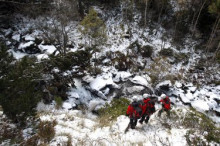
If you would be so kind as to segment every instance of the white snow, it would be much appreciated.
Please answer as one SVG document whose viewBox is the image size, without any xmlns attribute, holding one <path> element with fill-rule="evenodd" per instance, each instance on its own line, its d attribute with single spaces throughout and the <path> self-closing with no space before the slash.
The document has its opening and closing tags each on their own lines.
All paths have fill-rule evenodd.
<svg viewBox="0 0 220 146">
<path fill-rule="evenodd" d="M 17 41 L 18 43 L 20 40 L 20 34 L 15 34 L 17 35 L 13 35 L 12 38 L 12 39 Z"/>
<path fill-rule="evenodd" d="M 179 93 L 180 97 L 184 103 L 190 103 L 190 99 L 184 94 L 183 93 Z"/>
<path fill-rule="evenodd" d="M 124 81 L 128 79 L 132 74 L 130 72 L 120 71 L 121 72 L 117 72 L 115 77 L 113 78 L 114 82 Z"/>
<path fill-rule="evenodd" d="M 162 114 L 162 118 L 165 118 L 160 120 L 157 115 L 158 113 L 153 114 L 150 119 L 148 124 L 144 124 L 142 125 L 138 123 L 135 129 L 129 129 L 127 133 L 124 132 L 129 122 L 129 118 L 123 115 L 119 116 L 115 121 L 109 121 L 109 123 L 105 123 L 107 126 L 100 126 L 100 122 L 98 118 L 94 116 L 87 112 L 83 113 L 77 110 L 73 110 L 67 111 L 61 110 L 50 114 L 44 115 L 43 113 L 40 117 L 42 121 L 51 121 L 56 120 L 57 124 L 55 127 L 56 134 L 54 138 L 50 143 L 50 145 L 65 145 L 69 138 L 71 139 L 72 145 L 78 145 L 81 143 L 84 145 L 111 145 L 115 146 L 119 145 L 130 146 L 135 144 L 147 146 L 162 145 L 166 144 L 175 146 L 184 145 L 188 145 L 186 140 L 185 135 L 188 130 L 183 128 L 179 127 L 172 126 L 172 122 L 164 117 L 166 115 Z M 171 125 L 171 129 L 165 128 L 162 124 L 161 120 Z M 185 108 L 181 110 L 181 115 L 184 116 L 184 113 L 189 112 Z M 178 110 L 174 108 L 176 111 Z"/>
<path fill-rule="evenodd" d="M 46 54 L 38 54 L 37 57 L 38 60 L 45 59 L 49 58 L 50 57 Z"/>
<path fill-rule="evenodd" d="M 26 140 L 32 136 L 33 130 L 32 128 L 26 128 L 28 129 L 24 129 L 23 132 L 23 136 L 25 140 Z"/>
<path fill-rule="evenodd" d="M 105 102 L 102 100 L 98 99 L 94 99 L 89 102 L 89 106 L 87 107 L 89 107 L 89 111 L 91 111 L 99 109 L 101 106 L 102 108 L 104 104 L 105 106 Z"/>
<path fill-rule="evenodd" d="M 209 109 L 209 105 L 207 104 L 208 103 L 203 100 L 197 100 L 192 102 L 191 103 L 192 107 L 193 107 L 198 110 L 202 112 L 210 110 Z"/>
<path fill-rule="evenodd" d="M 38 103 L 37 108 L 36 108 L 38 112 L 50 112 L 54 110 L 55 108 L 54 104 L 48 105 L 49 104 L 44 104 L 42 100 L 41 102 Z"/>
<path fill-rule="evenodd" d="M 171 87 L 172 85 L 171 81 L 170 80 L 166 80 L 156 85 L 156 88 L 159 88 L 161 86 L 167 86 Z"/>
<path fill-rule="evenodd" d="M 113 82 L 112 75 L 111 73 L 109 73 L 96 77 L 92 82 L 91 80 L 90 86 L 91 88 L 99 91 L 99 90 L 103 88 L 107 85 L 111 85 L 115 88 L 118 88 L 118 85 Z"/>
<path fill-rule="evenodd" d="M 55 111 L 55 104 L 50 105 L 46 105 L 40 102 L 37 107 L 38 112 L 43 113 L 40 116 L 41 120 L 55 120 L 59 123 L 56 127 L 56 135 L 50 145 L 66 145 L 62 144 L 68 141 L 68 134 L 72 140 L 72 145 L 76 145 L 80 143 L 83 145 L 139 145 L 182 145 L 187 145 L 185 137 L 187 129 L 183 129 L 173 128 L 168 130 L 161 125 L 161 121 L 156 116 L 152 116 L 148 125 L 141 125 L 138 123 L 136 130 L 130 130 L 124 135 L 124 131 L 129 121 L 128 117 L 122 116 L 118 117 L 117 121 L 113 122 L 111 126 L 101 127 L 95 116 L 90 113 L 82 114 L 82 112 L 74 110 L 69 110 L 79 104 L 86 104 L 88 107 L 88 111 L 97 110 L 105 104 L 104 100 L 92 96 L 91 93 L 82 86 L 81 81 L 75 80 L 76 88 L 71 88 L 68 94 L 68 100 L 63 103 L 63 110 L 59 111 Z M 141 46 L 148 45 L 153 46 L 155 52 L 154 52 L 153 56 L 157 55 L 156 53 L 161 50 L 163 33 L 167 31 L 158 25 L 158 29 L 153 30 L 153 35 L 149 35 L 149 28 L 142 29 L 134 22 L 129 26 L 123 23 L 122 19 L 120 19 L 121 15 L 119 13 L 117 18 L 109 18 L 106 22 L 108 34 L 107 44 L 98 55 L 100 56 L 109 51 L 115 52 L 120 51 L 125 54 L 127 53 L 127 47 L 137 39 Z M 142 86 L 151 87 L 151 78 L 146 74 L 132 74 L 129 72 L 119 72 L 113 67 L 100 66 L 100 67 L 104 73 L 96 77 L 93 77 L 89 75 L 83 77 L 83 81 L 87 82 L 92 89 L 99 91 L 109 85 L 115 88 L 120 88 L 116 83 L 130 79 L 130 81 L 138 85 L 136 85 L 127 89 L 128 93 L 139 92 L 145 88 Z M 186 93 L 181 89 L 182 85 L 182 81 L 177 81 L 172 89 L 172 93 L 179 94 L 182 101 L 191 105 L 197 110 L 204 112 L 212 109 L 219 112 L 220 108 L 219 104 L 214 99 L 220 99 L 220 86 L 214 87 L 205 86 L 198 90 L 191 82 L 185 85 L 190 88 Z M 178 71 L 183 68 L 187 71 L 192 65 L 198 61 L 199 55 L 188 50 L 194 46 L 192 40 L 186 40 L 185 43 L 191 45 L 184 45 L 181 52 L 191 52 L 191 54 L 188 66 L 182 66 L 182 64 L 173 65 L 169 70 L 172 74 L 179 73 Z M 70 32 L 70 40 L 76 43 L 74 48 L 71 48 L 71 51 L 76 51 L 79 45 L 89 41 L 84 38 L 82 38 L 80 33 L 76 28 Z M 52 54 L 57 50 L 55 46 L 51 45 L 41 45 L 43 44 L 37 46 L 45 53 L 36 55 L 38 59 L 48 58 L 48 54 Z M 21 35 L 31 27 L 32 27 L 35 21 L 30 21 L 27 19 L 24 20 L 25 26 L 21 28 L 18 32 L 13 34 L 12 39 L 18 42 L 20 41 Z M 40 35 L 40 31 L 36 30 L 33 35 L 31 34 L 25 36 L 26 43 L 21 43 L 18 48 L 22 49 L 31 45 L 34 43 L 33 41 L 36 35 Z M 11 51 L 17 60 L 27 55 L 25 53 Z M 130 39 L 121 38 L 123 36 L 130 26 L 132 35 Z M 171 81 L 167 80 L 158 84 L 156 88 L 165 85 L 172 87 Z M 170 44 L 171 40 L 169 39 L 164 42 L 164 47 L 166 48 L 171 47 L 174 51 L 178 51 Z M 172 4 L 175 12 L 180 10 L 179 4 L 172 0 Z M 182 105 L 178 98 L 172 97 L 172 101 L 175 101 L 178 106 Z M 139 57 L 137 63 L 143 64 L 144 59 Z M 213 117 L 214 121 L 220 122 L 220 117 Z M 104 94 L 108 94 L 110 89 L 106 88 L 103 92 Z M 103 14 L 102 9 L 96 8 L 100 14 Z M 165 76 L 167 72 L 163 72 L 158 76 Z M 28 135 L 28 130 L 24 131 L 23 135 Z M 141 96 L 132 96 L 131 98 L 141 98 Z M 111 60 L 107 59 L 102 63 L 106 63 Z M 122 30 L 120 24 L 123 24 L 124 30 Z M 151 65 L 151 61 L 147 61 L 148 65 Z M 133 78 L 130 78 L 134 75 L 137 75 Z"/>
<path fill-rule="evenodd" d="M 177 81 L 176 81 L 174 85 L 175 87 L 180 88 L 182 87 L 182 83 L 181 83 Z"/>
<path fill-rule="evenodd" d="M 25 37 L 25 41 L 34 41 L 36 39 L 30 35 L 26 35 Z"/>
<path fill-rule="evenodd" d="M 28 47 L 34 44 L 34 42 L 32 41 L 28 41 L 30 42 L 22 43 L 18 46 L 18 49 L 23 49 Z"/>
<path fill-rule="evenodd" d="M 41 51 L 46 51 L 46 54 L 51 54 L 55 52 L 57 50 L 55 46 L 53 45 L 40 45 L 42 44 L 38 45 L 39 49 L 41 49 Z"/>
<path fill-rule="evenodd" d="M 83 77 L 82 80 L 88 83 L 92 82 L 94 79 L 92 76 L 88 75 L 87 75 Z"/>
<path fill-rule="evenodd" d="M 147 79 L 141 76 L 135 76 L 134 78 L 130 79 L 131 81 L 132 82 L 136 84 L 142 85 L 146 87 L 149 87 L 150 84 L 148 83 Z"/>
<path fill-rule="evenodd" d="M 8 51 L 12 53 L 14 58 L 18 60 L 22 58 L 28 54 L 24 53 L 23 53 L 19 51 L 16 52 L 13 50 Z"/>
<path fill-rule="evenodd" d="M 139 92 L 145 89 L 143 86 L 134 86 L 126 88 L 127 92 L 130 93 Z"/>
<path fill-rule="evenodd" d="M 63 108 L 68 110 L 76 106 L 76 104 L 74 103 L 70 103 L 67 101 L 68 102 L 64 102 L 62 106 Z"/>
</svg>

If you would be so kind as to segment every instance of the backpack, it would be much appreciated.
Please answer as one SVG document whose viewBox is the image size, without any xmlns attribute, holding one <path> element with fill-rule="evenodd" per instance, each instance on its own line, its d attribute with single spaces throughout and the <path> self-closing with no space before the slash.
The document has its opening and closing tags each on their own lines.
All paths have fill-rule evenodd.
<svg viewBox="0 0 220 146">
<path fill-rule="evenodd" d="M 169 99 L 165 99 L 164 102 L 165 103 L 164 106 L 165 109 L 170 109 L 170 100 Z"/>
<path fill-rule="evenodd" d="M 140 118 L 142 114 L 142 110 L 140 106 L 138 105 L 141 105 L 137 102 L 134 102 L 131 104 L 134 109 L 134 115 L 136 118 Z"/>
</svg>

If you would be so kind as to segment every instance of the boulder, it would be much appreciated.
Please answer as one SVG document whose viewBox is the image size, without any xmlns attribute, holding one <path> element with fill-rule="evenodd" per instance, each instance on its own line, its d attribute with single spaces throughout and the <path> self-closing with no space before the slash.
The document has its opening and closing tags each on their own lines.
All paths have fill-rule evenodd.
<svg viewBox="0 0 220 146">
<path fill-rule="evenodd" d="M 30 42 L 23 42 L 19 44 L 18 49 L 20 51 L 28 54 L 32 54 L 41 53 L 41 51 L 33 41 L 28 41 Z"/>
<path fill-rule="evenodd" d="M 134 86 L 126 88 L 126 92 L 129 94 L 136 93 L 140 93 L 146 88 L 142 86 Z"/>
<path fill-rule="evenodd" d="M 166 93 L 171 89 L 169 88 L 173 85 L 172 84 L 170 80 L 166 80 L 156 85 L 155 90 L 155 94 L 160 96 L 162 93 Z"/>
</svg>

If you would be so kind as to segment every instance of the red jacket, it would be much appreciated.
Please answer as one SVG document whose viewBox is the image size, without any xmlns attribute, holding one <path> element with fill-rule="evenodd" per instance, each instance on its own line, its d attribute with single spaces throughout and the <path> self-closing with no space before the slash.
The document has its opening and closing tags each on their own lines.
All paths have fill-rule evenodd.
<svg viewBox="0 0 220 146">
<path fill-rule="evenodd" d="M 168 96 L 165 98 L 160 100 L 161 104 L 162 102 L 163 108 L 165 108 L 166 110 L 170 110 L 171 108 L 170 103 L 171 105 L 170 100 Z"/>
<path fill-rule="evenodd" d="M 148 99 L 143 99 L 144 104 L 145 103 L 142 107 L 142 112 L 143 110 L 142 115 L 145 114 L 151 115 L 153 110 L 154 108 L 155 110 L 154 104 L 152 103 L 150 98 L 146 98 Z"/>
<path fill-rule="evenodd" d="M 126 114 L 127 115 L 131 118 L 140 118 L 141 114 L 137 111 L 135 109 L 132 105 L 131 103 L 128 107 Z M 140 105 L 139 104 L 138 106 L 140 107 L 138 107 L 141 111 L 142 109 Z"/>
</svg>

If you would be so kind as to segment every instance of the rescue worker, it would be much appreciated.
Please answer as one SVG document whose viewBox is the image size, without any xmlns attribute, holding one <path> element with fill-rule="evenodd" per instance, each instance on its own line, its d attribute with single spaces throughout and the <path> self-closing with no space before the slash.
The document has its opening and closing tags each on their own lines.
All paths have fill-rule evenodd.
<svg viewBox="0 0 220 146">
<path fill-rule="evenodd" d="M 129 126 L 130 124 L 131 129 L 135 129 L 136 125 L 137 125 L 137 121 L 141 116 L 142 110 L 140 104 L 136 101 L 138 100 L 134 100 L 128 107 L 126 114 L 126 116 L 129 116 L 130 120 Z"/>
<path fill-rule="evenodd" d="M 140 124 L 144 124 L 143 123 L 144 120 L 147 125 L 148 122 L 151 114 L 152 115 L 155 111 L 155 103 L 149 96 L 148 98 L 144 98 L 143 100 L 144 104 L 142 107 L 142 114 L 141 118 L 139 122 Z"/>
<path fill-rule="evenodd" d="M 160 117 L 162 112 L 164 112 L 164 110 L 167 114 L 169 118 L 170 117 L 170 113 L 171 105 L 170 106 L 171 103 L 169 97 L 164 94 L 161 95 L 162 99 L 160 101 L 162 104 L 162 109 L 158 112 L 158 116 Z"/>
</svg>

